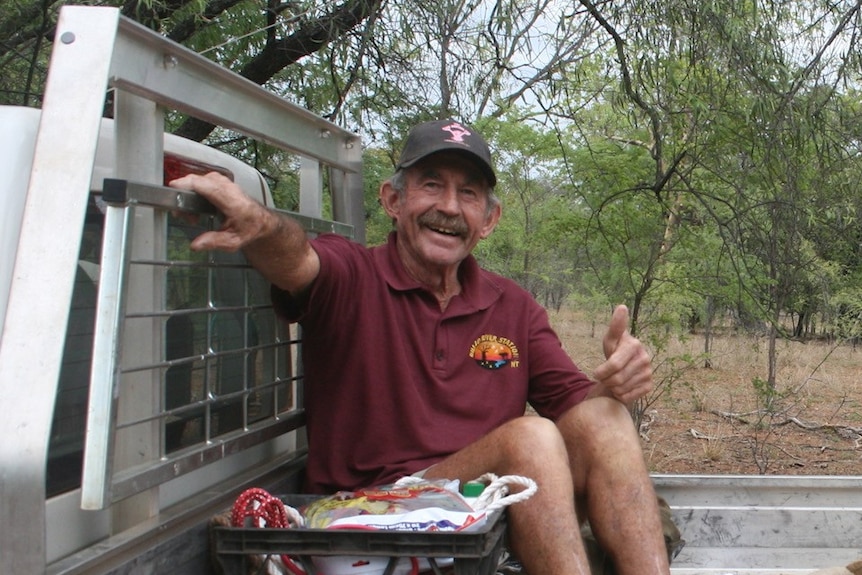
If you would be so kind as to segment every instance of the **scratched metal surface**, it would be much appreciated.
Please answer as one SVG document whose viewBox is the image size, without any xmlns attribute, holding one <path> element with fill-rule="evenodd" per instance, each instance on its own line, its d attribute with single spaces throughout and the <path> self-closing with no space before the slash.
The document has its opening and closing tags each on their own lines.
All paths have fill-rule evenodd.
<svg viewBox="0 0 862 575">
<path fill-rule="evenodd" d="M 808 574 L 822 568 L 843 566 L 862 558 L 862 479 L 854 477 L 740 476 L 654 476 L 657 491 L 668 501 L 686 544 L 671 566 L 674 575 L 788 575 Z"/>
</svg>

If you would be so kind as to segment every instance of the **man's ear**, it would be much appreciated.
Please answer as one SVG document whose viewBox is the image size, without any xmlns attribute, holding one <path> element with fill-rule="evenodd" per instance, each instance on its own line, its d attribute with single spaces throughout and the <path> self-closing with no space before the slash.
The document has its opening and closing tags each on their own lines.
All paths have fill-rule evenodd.
<svg viewBox="0 0 862 575">
<path fill-rule="evenodd" d="M 396 218 L 399 212 L 400 196 L 398 192 L 392 185 L 390 181 L 386 180 L 381 184 L 378 195 L 380 204 L 388 216 L 392 218 Z"/>
<path fill-rule="evenodd" d="M 484 239 L 490 236 L 498 223 L 502 213 L 502 208 L 498 202 L 487 216 L 479 238 Z"/>
</svg>

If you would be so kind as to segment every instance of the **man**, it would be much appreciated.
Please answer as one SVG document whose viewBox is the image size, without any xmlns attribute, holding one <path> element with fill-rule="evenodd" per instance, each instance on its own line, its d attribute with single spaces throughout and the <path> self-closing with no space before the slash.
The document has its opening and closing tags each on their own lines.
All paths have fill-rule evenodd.
<svg viewBox="0 0 862 575">
<path fill-rule="evenodd" d="M 481 269 L 470 253 L 480 240 L 492 234 L 502 210 L 493 193 L 496 177 L 487 145 L 477 132 L 450 120 L 420 124 L 408 136 L 395 175 L 380 186 L 379 201 L 396 228 L 385 245 L 369 249 L 330 234 L 309 241 L 297 222 L 263 208 L 221 175 L 187 176 L 170 185 L 195 190 L 216 205 L 224 215 L 223 229 L 202 234 L 192 242 L 193 249 L 241 250 L 273 285 L 274 302 L 285 317 L 303 325 L 309 451 L 307 489 L 317 492 L 359 488 L 393 481 L 404 475 L 422 473 L 426 478 L 473 479 L 487 472 L 528 476 L 536 481 L 540 490 L 526 503 L 509 507 L 511 548 L 531 575 L 590 573 L 579 533 L 579 522 L 588 519 L 598 540 L 609 552 L 620 574 L 645 575 L 669 573 L 655 496 L 627 406 L 653 388 L 649 357 L 640 343 L 627 332 L 628 313 L 624 305 L 616 308 L 603 344 L 606 361 L 596 368 L 593 382 L 566 356 L 544 310 L 515 283 Z M 528 401 L 542 417 L 523 415 Z"/>
</svg>

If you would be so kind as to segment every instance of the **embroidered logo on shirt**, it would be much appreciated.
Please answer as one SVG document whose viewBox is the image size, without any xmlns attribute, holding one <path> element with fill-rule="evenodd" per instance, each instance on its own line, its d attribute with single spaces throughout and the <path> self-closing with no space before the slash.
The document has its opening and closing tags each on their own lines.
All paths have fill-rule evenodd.
<svg viewBox="0 0 862 575">
<path fill-rule="evenodd" d="M 514 342 L 505 337 L 489 334 L 484 334 L 474 341 L 470 348 L 469 355 L 480 367 L 491 370 L 496 370 L 508 365 L 512 367 L 519 367 L 519 354 L 518 349 Z"/>
</svg>

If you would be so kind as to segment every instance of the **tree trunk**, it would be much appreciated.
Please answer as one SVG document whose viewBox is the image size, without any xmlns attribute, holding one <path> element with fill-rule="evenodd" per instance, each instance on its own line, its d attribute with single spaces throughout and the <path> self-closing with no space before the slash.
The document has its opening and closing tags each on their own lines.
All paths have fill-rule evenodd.
<svg viewBox="0 0 862 575">
<path fill-rule="evenodd" d="M 238 74 L 260 85 L 264 84 L 284 68 L 302 58 L 318 51 L 332 41 L 358 25 L 379 9 L 382 0 L 349 0 L 320 19 L 309 22 L 289 37 L 268 42 L 264 49 L 245 65 Z M 196 118 L 189 118 L 176 130 L 175 134 L 195 141 L 201 141 L 211 133 L 215 125 Z"/>
</svg>

